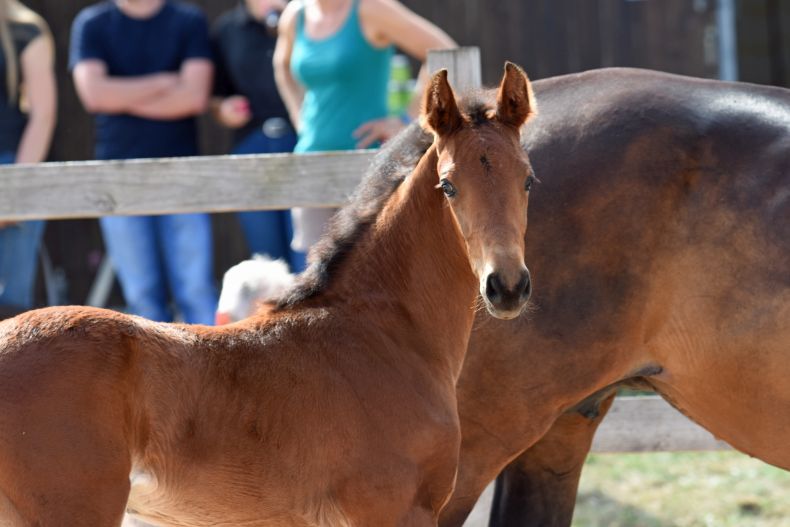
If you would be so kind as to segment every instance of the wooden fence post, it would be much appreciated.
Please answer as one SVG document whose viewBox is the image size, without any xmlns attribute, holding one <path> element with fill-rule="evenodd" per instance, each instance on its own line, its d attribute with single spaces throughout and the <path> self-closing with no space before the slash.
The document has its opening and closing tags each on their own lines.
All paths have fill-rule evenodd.
<svg viewBox="0 0 790 527">
<path fill-rule="evenodd" d="M 482 81 L 480 51 L 479 47 L 461 47 L 453 49 L 429 51 L 427 62 L 428 71 L 432 74 L 442 68 L 448 68 L 448 77 L 450 84 L 457 93 L 472 89 L 476 89 L 482 87 Z"/>
</svg>

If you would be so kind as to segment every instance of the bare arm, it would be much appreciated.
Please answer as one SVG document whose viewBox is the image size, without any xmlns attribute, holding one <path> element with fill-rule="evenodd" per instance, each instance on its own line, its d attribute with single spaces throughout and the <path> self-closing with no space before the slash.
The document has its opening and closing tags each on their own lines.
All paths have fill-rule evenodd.
<svg viewBox="0 0 790 527">
<path fill-rule="evenodd" d="M 103 113 L 114 114 L 127 113 L 134 104 L 162 93 L 176 85 L 178 81 L 177 75 L 172 73 L 162 73 L 133 77 L 112 77 L 108 75 L 106 65 L 103 61 L 96 59 L 88 59 L 78 63 L 74 68 L 73 75 L 77 93 L 86 110 L 91 113 Z"/>
<path fill-rule="evenodd" d="M 273 63 L 276 83 L 281 97 L 288 111 L 292 123 L 298 130 L 299 124 L 300 112 L 304 95 L 304 89 L 291 74 L 290 63 L 296 28 L 296 17 L 298 13 L 298 2 L 291 2 L 282 13 L 278 28 L 278 37 L 273 58 Z"/>
<path fill-rule="evenodd" d="M 21 55 L 21 67 L 25 93 L 29 108 L 29 116 L 16 155 L 16 163 L 35 163 L 45 160 L 50 144 L 56 121 L 57 91 L 54 70 L 54 52 L 53 45 L 48 36 L 41 35 L 29 43 Z"/>
<path fill-rule="evenodd" d="M 207 59 L 192 58 L 185 61 L 182 65 L 175 85 L 162 92 L 156 94 L 151 97 L 135 102 L 129 107 L 128 112 L 133 115 L 151 119 L 171 120 L 202 114 L 205 110 L 208 103 L 213 71 L 213 64 Z"/>
<path fill-rule="evenodd" d="M 429 50 L 452 48 L 458 46 L 446 33 L 434 24 L 411 11 L 396 0 L 363 0 L 360 4 L 360 19 L 365 36 L 373 45 L 380 46 L 395 45 L 412 57 L 424 63 Z M 365 148 L 377 141 L 384 142 L 393 136 L 405 126 L 398 118 L 387 117 L 366 122 L 354 131 L 358 148 Z M 428 73 L 423 63 L 418 76 L 414 94 L 408 110 L 409 117 L 413 119 L 419 115 L 421 94 L 428 77 Z"/>
<path fill-rule="evenodd" d="M 424 63 L 427 57 L 428 51 L 434 49 L 447 49 L 457 47 L 456 42 L 445 32 L 433 23 L 411 11 L 396 0 L 363 0 L 360 5 L 360 18 L 366 35 L 374 44 L 382 46 L 392 44 L 396 46 L 412 57 Z M 415 94 L 421 94 L 428 73 L 423 63 L 419 73 L 415 90 Z M 416 117 L 419 112 L 419 96 L 415 96 L 408 114 L 412 117 Z"/>
</svg>

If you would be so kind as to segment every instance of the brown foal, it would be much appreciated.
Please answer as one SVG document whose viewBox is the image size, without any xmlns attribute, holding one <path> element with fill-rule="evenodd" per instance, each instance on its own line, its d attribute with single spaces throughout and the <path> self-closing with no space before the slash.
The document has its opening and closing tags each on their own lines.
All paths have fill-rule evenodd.
<svg viewBox="0 0 790 527">
<path fill-rule="evenodd" d="M 7 527 L 118 527 L 125 510 L 144 520 L 171 526 L 432 526 L 449 497 L 455 481 L 460 442 L 455 390 L 475 314 L 475 299 L 482 296 L 487 311 L 499 318 L 516 318 L 526 303 L 531 288 L 524 258 L 528 191 L 534 177 L 520 142 L 520 129 L 534 108 L 528 79 L 518 67 L 508 63 L 494 105 L 474 101 L 461 112 L 443 71 L 433 77 L 425 93 L 422 120 L 434 138 L 432 146 L 405 173 L 400 160 L 423 152 L 407 152 L 408 141 L 395 141 L 382 156 L 352 204 L 343 209 L 298 287 L 273 311 L 220 328 L 156 323 L 110 311 L 80 307 L 59 307 L 29 312 L 0 324 L 0 525 Z"/>
</svg>

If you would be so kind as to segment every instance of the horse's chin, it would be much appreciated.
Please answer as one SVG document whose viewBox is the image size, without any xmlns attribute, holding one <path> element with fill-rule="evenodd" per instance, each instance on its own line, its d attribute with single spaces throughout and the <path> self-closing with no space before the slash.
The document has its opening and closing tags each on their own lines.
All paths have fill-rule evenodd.
<svg viewBox="0 0 790 527">
<path fill-rule="evenodd" d="M 510 320 L 514 319 L 518 317 L 523 313 L 525 308 L 527 304 L 525 303 L 521 305 L 514 309 L 501 309 L 497 308 L 489 302 L 485 301 L 486 310 L 487 310 L 489 314 L 495 318 L 503 320 Z"/>
</svg>

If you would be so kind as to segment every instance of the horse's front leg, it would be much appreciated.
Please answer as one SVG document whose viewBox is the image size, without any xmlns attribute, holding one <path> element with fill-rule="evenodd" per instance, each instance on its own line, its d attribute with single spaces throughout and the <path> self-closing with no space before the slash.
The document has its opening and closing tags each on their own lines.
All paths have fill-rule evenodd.
<svg viewBox="0 0 790 527">
<path fill-rule="evenodd" d="M 408 512 L 397 525 L 397 527 L 437 527 L 437 518 L 436 513 L 428 509 L 421 507 L 416 507 Z"/>
<path fill-rule="evenodd" d="M 592 442 L 593 436 L 614 398 L 614 393 L 596 406 L 595 413 L 573 410 L 560 416 L 549 431 L 536 443 L 512 462 L 498 477 L 490 518 L 490 527 L 565 527 L 571 525 L 581 471 Z"/>
</svg>

